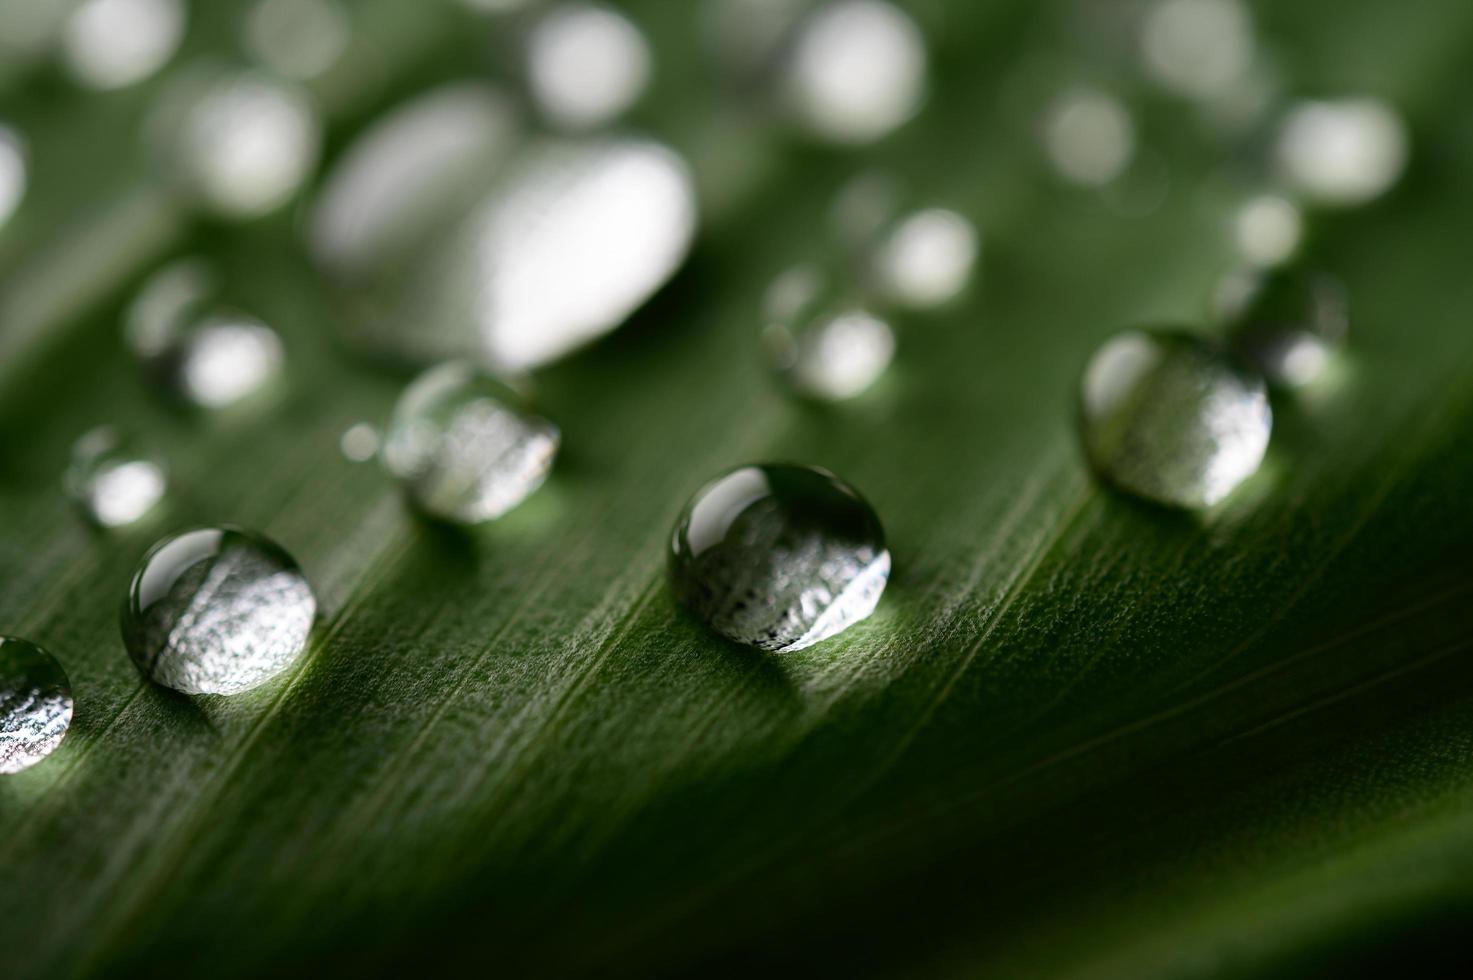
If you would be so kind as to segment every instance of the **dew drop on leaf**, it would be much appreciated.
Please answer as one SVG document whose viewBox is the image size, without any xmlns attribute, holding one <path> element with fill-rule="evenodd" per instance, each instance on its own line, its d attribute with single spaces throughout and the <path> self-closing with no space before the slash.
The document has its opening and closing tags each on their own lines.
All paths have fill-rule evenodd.
<svg viewBox="0 0 1473 980">
<path fill-rule="evenodd" d="M 68 677 L 55 659 L 43 649 L 25 640 L 0 636 L 0 774 L 12 774 L 31 767 L 56 750 L 66 734 L 73 716 L 73 700 Z"/>
<path fill-rule="evenodd" d="M 78 439 L 73 448 L 71 463 L 64 478 L 68 494 L 83 510 L 91 521 L 100 527 L 115 528 L 133 524 L 147 515 L 163 497 L 167 486 L 166 468 L 158 458 L 138 451 L 114 428 L 106 426 L 91 430 Z"/>
</svg>

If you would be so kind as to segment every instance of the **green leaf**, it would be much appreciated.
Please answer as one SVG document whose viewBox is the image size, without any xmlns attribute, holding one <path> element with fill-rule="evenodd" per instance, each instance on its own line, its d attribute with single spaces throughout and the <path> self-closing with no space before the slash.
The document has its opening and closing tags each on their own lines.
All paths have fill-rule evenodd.
<svg viewBox="0 0 1473 980">
<path fill-rule="evenodd" d="M 1264 33 L 1281 41 L 1297 91 L 1384 92 L 1413 120 L 1415 159 L 1406 183 L 1387 202 L 1319 224 L 1318 250 L 1351 289 L 1353 345 L 1333 383 L 1280 402 L 1269 464 L 1223 506 L 1198 519 L 1144 507 L 1098 486 L 1084 468 L 1073 428 L 1074 382 L 1091 349 L 1122 325 L 1198 320 L 1230 256 L 1225 219 L 1240 192 L 1180 106 L 1144 101 L 1142 136 L 1172 174 L 1167 204 L 1144 218 L 1122 218 L 1094 195 L 1060 189 L 1042 169 L 1022 77 L 1071 42 L 1070 20 L 1044 4 L 915 4 L 935 43 L 934 95 L 921 119 L 863 158 L 794 148 L 715 111 L 694 5 L 631 4 L 661 54 L 657 89 L 639 124 L 680 144 L 712 187 L 704 238 L 680 278 L 618 334 L 539 376 L 541 404 L 566 435 L 554 479 L 528 503 L 484 531 L 454 535 L 416 520 L 383 475 L 337 453 L 346 427 L 385 416 L 405 377 L 347 358 L 334 338 L 342 311 L 305 259 L 294 214 L 233 228 L 198 225 L 151 178 L 135 132 L 157 83 L 109 97 L 78 95 L 40 69 L 0 80 L 0 114 L 28 130 L 36 164 L 32 195 L 0 241 L 0 631 L 42 643 L 72 676 L 77 720 L 55 756 L 0 784 L 0 958 L 13 974 L 375 972 L 442 967 L 524 974 L 798 970 L 1037 976 L 1256 976 L 1406 964 L 1450 938 L 1473 901 L 1473 508 L 1473 278 L 1473 144 L 1465 123 L 1470 12 L 1450 0 L 1405 16 L 1390 5 L 1305 3 L 1259 11 Z M 837 183 L 866 164 L 888 165 L 975 218 L 987 234 L 981 284 L 962 308 L 902 325 L 900 360 L 881 388 L 856 404 L 822 412 L 786 400 L 761 368 L 754 313 L 766 282 L 813 240 Z M 719 642 L 677 608 L 664 582 L 667 532 L 688 495 L 721 469 L 750 460 L 794 460 L 828 467 L 862 490 L 884 519 L 896 570 L 877 615 L 833 640 L 782 658 Z M 315 585 L 323 612 L 308 656 L 279 682 L 233 699 L 177 697 L 142 680 L 121 647 L 117 611 L 134 564 L 158 533 L 202 520 L 257 527 L 289 548 Z M 289 386 L 276 403 L 211 419 L 163 405 L 123 353 L 118 314 L 142 273 L 184 250 L 216 255 L 239 304 L 280 329 L 289 347 Z M 485 29 L 448 10 L 383 1 L 357 7 L 367 38 L 323 85 L 335 148 L 403 92 L 484 66 Z M 175 468 L 170 504 L 154 525 L 115 535 L 90 531 L 59 491 L 70 441 L 102 421 L 134 429 L 160 444 Z M 210 5 L 190 39 L 195 50 L 228 50 L 237 4 Z"/>
</svg>

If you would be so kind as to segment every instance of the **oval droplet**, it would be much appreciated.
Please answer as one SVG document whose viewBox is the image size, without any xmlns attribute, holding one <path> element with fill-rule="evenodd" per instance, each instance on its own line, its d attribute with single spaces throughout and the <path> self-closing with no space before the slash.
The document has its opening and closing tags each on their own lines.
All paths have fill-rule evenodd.
<svg viewBox="0 0 1473 980">
<path fill-rule="evenodd" d="M 0 637 L 0 774 L 12 774 L 33 766 L 56 750 L 68 731 L 74 708 L 70 684 L 62 667 L 49 653 L 29 641 L 10 637 Z"/>
<path fill-rule="evenodd" d="M 730 471 L 699 490 L 679 518 L 673 536 L 670 568 L 673 587 L 679 599 L 715 631 L 736 642 L 774 652 L 794 652 L 836 635 L 873 613 L 888 580 L 891 562 L 877 514 L 857 492 L 828 472 L 814 467 L 787 465 L 749 465 Z"/>
<path fill-rule="evenodd" d="M 527 41 L 528 86 L 543 115 L 556 125 L 569 129 L 587 129 L 607 124 L 621 115 L 643 95 L 650 76 L 651 51 L 643 33 L 625 14 L 600 4 L 567 2 L 553 6 L 538 18 Z"/>
<path fill-rule="evenodd" d="M 1261 466 L 1273 425 L 1264 379 L 1237 366 L 1225 350 L 1208 341 L 1180 332 L 1128 331 L 1109 340 L 1094 354 L 1083 376 L 1081 396 L 1082 436 L 1089 462 L 1101 477 L 1126 491 L 1168 506 L 1203 507 L 1218 503 Z"/>
<path fill-rule="evenodd" d="M 116 429 L 104 425 L 81 436 L 73 447 L 72 460 L 65 478 L 66 491 L 96 525 L 106 528 L 122 527 L 136 522 L 148 514 L 163 497 L 167 484 L 166 468 L 158 458 L 136 451 Z"/>
<path fill-rule="evenodd" d="M 1288 386 L 1305 385 L 1320 375 L 1334 353 L 1344 346 L 1349 326 L 1348 297 L 1340 281 L 1325 273 L 1291 268 L 1259 275 L 1245 288 L 1240 308 L 1232 312 L 1229 331 L 1230 344 L 1235 354 L 1245 363 L 1264 375 L 1271 383 Z"/>
<path fill-rule="evenodd" d="M 525 410 L 522 399 L 504 384 L 466 362 L 452 362 L 426 371 L 407 388 L 396 406 L 385 437 L 382 456 L 386 469 L 400 482 L 416 505 L 429 516 L 457 523 L 474 524 L 496 519 L 517 506 L 545 482 L 560 445 L 560 430 L 550 422 Z"/>
<path fill-rule="evenodd" d="M 836 292 L 831 281 L 816 269 L 801 266 L 779 276 L 769 289 L 765 304 L 766 320 L 763 337 L 771 367 L 797 395 L 824 401 L 838 401 L 854 397 L 866 390 L 882 375 L 892 361 L 896 345 L 893 331 L 888 323 L 856 299 Z"/>
<path fill-rule="evenodd" d="M 127 651 L 143 673 L 157 683 L 188 694 L 235 694 L 263 684 L 287 669 L 304 652 L 317 609 L 313 591 L 295 561 L 284 549 L 262 535 L 230 525 L 189 530 L 164 538 L 147 553 L 133 577 L 122 615 L 122 632 Z"/>
<path fill-rule="evenodd" d="M 1292 106 L 1281 121 L 1275 148 L 1277 169 L 1282 179 L 1300 194 L 1321 205 L 1350 206 L 1366 203 L 1384 193 L 1397 182 L 1406 166 L 1409 151 L 1406 124 L 1392 106 L 1376 98 L 1349 98 L 1334 100 L 1306 100 Z"/>
</svg>

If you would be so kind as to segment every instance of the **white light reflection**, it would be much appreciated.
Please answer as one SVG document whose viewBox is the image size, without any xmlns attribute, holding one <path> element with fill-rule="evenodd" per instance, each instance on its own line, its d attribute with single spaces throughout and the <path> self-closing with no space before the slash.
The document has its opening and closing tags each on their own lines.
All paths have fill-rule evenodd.
<svg viewBox="0 0 1473 980">
<path fill-rule="evenodd" d="M 1273 267 L 1287 262 L 1298 250 L 1302 235 L 1302 217 L 1299 209 L 1290 201 L 1278 195 L 1260 195 L 1249 200 L 1236 212 L 1233 223 L 1234 236 L 1239 252 L 1249 264 L 1258 267 Z"/>
<path fill-rule="evenodd" d="M 118 89 L 140 82 L 158 71 L 176 52 L 184 32 L 186 10 L 180 0 L 85 0 L 68 19 L 62 37 L 62 55 L 69 72 L 82 84 L 101 90 Z"/>
<path fill-rule="evenodd" d="M 284 352 L 280 339 L 271 328 L 249 317 L 231 315 L 213 317 L 193 327 L 186 336 L 178 371 L 178 384 L 182 395 L 195 404 L 212 409 L 222 408 L 240 401 L 260 390 L 278 375 L 284 362 Z"/>
<path fill-rule="evenodd" d="M 339 442 L 340 451 L 346 459 L 352 462 L 366 462 L 376 457 L 380 447 L 380 437 L 376 429 L 370 424 L 361 422 L 353 425 L 343 432 Z"/>
<path fill-rule="evenodd" d="M 1251 17 L 1245 6 L 1237 0 L 1159 0 L 1149 12 L 1143 25 L 1141 37 L 1142 52 L 1147 70 L 1165 87 L 1187 97 L 1201 99 L 1215 98 L 1228 94 L 1250 68 L 1254 58 L 1255 42 Z"/>
<path fill-rule="evenodd" d="M 348 13 L 337 0 L 260 0 L 249 13 L 245 31 L 246 44 L 255 58 L 267 67 L 286 77 L 305 80 L 320 76 L 336 63 L 346 48 L 351 36 L 351 21 Z"/>
<path fill-rule="evenodd" d="M 1130 115 L 1119 100 L 1105 92 L 1091 88 L 1077 88 L 1059 97 L 1048 110 L 1044 123 L 1045 147 L 1057 172 L 1068 181 L 1088 186 L 1101 187 L 1117 179 L 1130 164 L 1135 152 L 1135 127 Z"/>
<path fill-rule="evenodd" d="M 821 7 L 803 21 L 782 68 L 780 83 L 783 102 L 799 123 L 815 136 L 843 144 L 862 144 L 880 139 L 910 119 L 918 109 L 926 91 L 927 53 L 923 37 L 914 22 L 897 7 L 879 0 L 836 0 Z"/>
<path fill-rule="evenodd" d="M 0 228 L 4 227 L 24 197 L 28 182 L 28 172 L 25 145 L 18 133 L 0 123 Z"/>
<path fill-rule="evenodd" d="M 1374 98 L 1355 98 L 1330 101 L 1304 101 L 1292 107 L 1280 127 L 1275 157 L 1281 176 L 1296 190 L 1318 203 L 1336 205 L 1357 205 L 1376 198 L 1390 188 L 1402 174 L 1408 155 L 1408 136 L 1402 119 L 1388 104 Z"/>
<path fill-rule="evenodd" d="M 105 426 L 90 431 L 79 438 L 73 448 L 71 464 L 66 475 L 66 487 L 69 494 L 86 512 L 88 517 L 101 528 L 116 528 L 135 523 L 151 511 L 164 495 L 167 483 L 165 470 L 161 462 L 130 453 L 115 429 Z"/>
<path fill-rule="evenodd" d="M 873 269 L 879 289 L 890 302 L 911 309 L 931 309 L 945 304 L 958 295 L 970 279 L 979 249 L 978 236 L 972 224 L 954 211 L 930 207 L 905 216 L 881 243 L 873 259 Z"/>
<path fill-rule="evenodd" d="M 175 343 L 191 315 L 198 312 L 215 291 L 217 284 L 216 274 L 204 259 L 186 258 L 177 260 L 152 274 L 140 289 L 126 311 L 124 318 L 125 341 L 135 354 L 146 359 L 161 356 Z"/>
<path fill-rule="evenodd" d="M 526 43 L 530 92 L 545 116 L 558 125 L 572 129 L 597 127 L 618 117 L 641 97 L 649 81 L 651 56 L 648 44 L 638 27 L 620 13 L 601 5 L 568 3 L 554 7 L 539 19 Z"/>
</svg>

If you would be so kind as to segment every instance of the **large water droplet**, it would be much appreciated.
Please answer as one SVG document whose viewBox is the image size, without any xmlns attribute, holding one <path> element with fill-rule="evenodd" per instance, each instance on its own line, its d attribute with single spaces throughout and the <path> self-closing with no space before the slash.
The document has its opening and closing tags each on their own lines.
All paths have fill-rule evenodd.
<svg viewBox="0 0 1473 980">
<path fill-rule="evenodd" d="M 763 339 L 773 368 L 798 395 L 832 402 L 857 396 L 873 384 L 891 363 L 895 348 L 895 336 L 889 324 L 853 297 L 836 292 L 831 280 L 812 267 L 799 267 L 782 274 L 770 287 L 764 304 L 767 321 Z"/>
<path fill-rule="evenodd" d="M 1269 441 L 1273 420 L 1263 379 L 1237 366 L 1225 350 L 1210 342 L 1184 333 L 1132 331 L 1115 336 L 1095 353 L 1083 375 L 1081 396 L 1082 436 L 1089 462 L 1101 477 L 1127 491 L 1165 505 L 1202 508 L 1217 503 L 1260 467 Z"/>
<path fill-rule="evenodd" d="M 388 471 L 401 482 L 416 505 L 431 516 L 458 523 L 471 524 L 497 519 L 527 498 L 546 480 L 561 442 L 557 426 L 526 411 L 521 398 L 507 386 L 467 363 L 453 362 L 428 370 L 408 387 L 396 406 L 384 441 L 383 460 Z"/>
<path fill-rule="evenodd" d="M 1292 106 L 1282 121 L 1275 149 L 1277 167 L 1282 178 L 1301 194 L 1320 204 L 1349 206 L 1364 203 L 1381 195 L 1397 181 L 1406 165 L 1409 140 L 1404 122 L 1391 106 L 1374 98 L 1352 98 L 1339 100 L 1305 101 Z"/>
<path fill-rule="evenodd" d="M 642 31 L 622 13 L 598 4 L 566 3 L 555 6 L 539 18 L 528 39 L 526 56 L 529 88 L 543 115 L 557 125 L 571 129 L 584 129 L 606 124 L 622 114 L 642 96 L 650 76 L 650 50 Z"/>
<path fill-rule="evenodd" d="M 316 600 L 308 583 L 291 555 L 266 537 L 234 526 L 193 529 L 163 538 L 148 552 L 134 575 L 122 616 L 122 633 L 128 652 L 140 669 L 155 682 L 188 694 L 235 694 L 260 685 L 286 670 L 304 651 L 316 612 Z"/>
<path fill-rule="evenodd" d="M 73 700 L 67 676 L 55 659 L 43 649 L 25 640 L 0 636 L 0 774 L 15 773 L 34 765 L 52 753 L 62 742 L 73 716 Z"/>
<path fill-rule="evenodd" d="M 122 88 L 141 81 L 158 71 L 175 53 L 184 34 L 186 11 L 180 0 L 86 0 L 70 15 L 62 37 L 62 53 L 69 72 L 81 83 L 95 89 L 108 90 Z"/>
<path fill-rule="evenodd" d="M 672 542 L 671 573 L 676 596 L 713 629 L 736 642 L 775 652 L 797 651 L 835 635 L 872 614 L 887 583 L 891 562 L 879 520 L 870 505 L 850 487 L 820 468 L 786 465 L 757 465 L 740 467 L 706 485 L 691 499 L 676 525 Z"/>
<path fill-rule="evenodd" d="M 1231 347 L 1239 358 L 1277 384 L 1293 386 L 1309 383 L 1319 375 L 1333 354 L 1343 346 L 1348 329 L 1348 296 L 1338 279 L 1323 273 L 1292 268 L 1258 275 L 1244 291 L 1238 309 L 1229 311 Z"/>
<path fill-rule="evenodd" d="M 28 179 L 25 145 L 18 133 L 0 123 L 0 228 L 3 228 L 25 195 Z"/>
<path fill-rule="evenodd" d="M 79 438 L 73 449 L 72 460 L 65 479 L 68 493 L 96 525 L 109 528 L 126 526 L 139 520 L 149 513 L 164 495 L 167 483 L 165 467 L 159 459 L 136 451 L 114 428 L 105 426 L 90 431 Z"/>
</svg>

